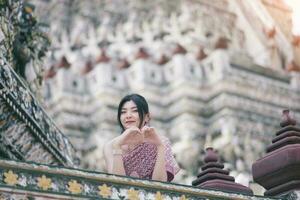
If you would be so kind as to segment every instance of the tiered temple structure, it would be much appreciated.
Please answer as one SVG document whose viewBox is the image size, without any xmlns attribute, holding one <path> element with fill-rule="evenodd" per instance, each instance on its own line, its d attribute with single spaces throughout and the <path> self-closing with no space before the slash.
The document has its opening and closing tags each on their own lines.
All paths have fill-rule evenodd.
<svg viewBox="0 0 300 200">
<path fill-rule="evenodd" d="M 48 58 L 43 95 L 45 111 L 26 86 L 5 60 L 0 62 L 0 130 L 1 134 L 0 149 L 0 198 L 7 199 L 180 199 L 271 199 L 276 197 L 288 199 L 299 199 L 298 152 L 298 130 L 293 119 L 300 119 L 300 82 L 299 43 L 296 36 L 291 34 L 290 9 L 281 1 L 259 0 L 248 1 L 232 0 L 216 0 L 174 1 L 170 10 L 148 4 L 142 4 L 139 0 L 110 3 L 87 2 L 82 4 L 75 0 L 62 2 L 62 6 L 43 12 L 50 20 L 59 18 L 59 13 L 64 13 L 65 18 L 52 24 L 51 33 L 59 36 L 53 38 L 53 46 Z M 102 150 L 103 144 L 120 133 L 116 118 L 116 110 L 119 101 L 126 93 L 138 92 L 149 100 L 152 117 L 151 124 L 172 141 L 176 158 L 182 169 L 173 184 L 105 174 Z M 288 108 L 293 112 L 294 118 L 285 112 L 280 130 L 265 154 L 266 146 L 279 128 L 280 112 Z M 220 158 L 210 153 L 202 160 L 201 151 L 208 146 L 218 150 Z M 48 1 L 40 1 L 36 4 L 38 10 L 53 3 Z M 29 85 L 33 74 L 26 72 Z M 152 13 L 147 13 L 144 6 L 151 6 Z M 95 9 L 94 16 L 86 14 L 91 9 Z M 265 193 L 257 188 L 259 184 L 266 189 Z M 93 26 L 87 23 L 88 19 L 94 22 Z M 116 14 L 116 7 L 123 8 Z M 96 171 L 86 171 L 79 168 L 91 169 Z M 72 146 L 67 137 L 73 142 Z"/>
<path fill-rule="evenodd" d="M 244 186 L 238 186 L 248 190 L 243 190 L 225 187 L 214 187 L 212 190 L 185 185 L 146 180 L 110 174 L 106 174 L 102 172 L 88 171 L 76 168 L 78 164 L 74 149 L 67 139 L 59 130 L 44 111 L 35 98 L 8 64 L 2 63 L 0 69 L 1 115 L 1 122 L 0 127 L 1 133 L 0 186 L 0 198 L 7 200 L 56 200 L 61 199 L 72 200 L 95 199 L 120 199 L 138 200 L 151 199 L 155 200 L 170 199 L 190 200 L 207 199 L 215 200 L 218 199 L 235 199 L 272 200 L 272 197 L 253 196 L 249 189 Z M 231 185 L 238 185 L 231 180 Z"/>
<path fill-rule="evenodd" d="M 300 78 L 296 52 L 298 48 L 291 41 L 293 35 L 285 33 L 291 29 L 291 10 L 281 1 L 274 2 L 262 0 L 250 1 L 225 0 L 211 1 L 181 1 L 175 13 L 153 9 L 153 17 L 145 16 L 143 21 L 137 17 L 138 11 L 127 13 L 123 20 L 116 22 L 112 15 L 106 14 L 104 20 L 94 27 L 85 24 L 85 19 L 79 17 L 69 34 L 62 32 L 61 37 L 53 41 L 54 48 L 49 59 L 49 70 L 46 74 L 45 91 L 45 102 L 47 111 L 58 125 L 72 140 L 75 146 L 82 151 L 83 166 L 104 171 L 102 148 L 103 144 L 120 133 L 116 118 L 116 109 L 119 101 L 125 94 L 134 92 L 142 94 L 149 100 L 152 117 L 152 123 L 161 133 L 171 139 L 176 156 L 183 169 L 178 177 L 177 182 L 190 183 L 196 174 L 201 161 L 198 152 L 208 146 L 219 149 L 221 158 L 226 161 L 225 166 L 238 181 L 245 185 L 251 184 L 251 165 L 262 153 L 268 140 L 277 127 L 281 109 L 290 108 L 298 118 L 300 114 Z M 278 23 L 275 13 L 280 13 L 284 18 Z M 59 29 L 53 24 L 53 32 L 58 33 Z M 289 68 L 291 62 L 295 64 L 294 68 Z M 191 154 L 186 157 L 186 151 Z"/>
</svg>

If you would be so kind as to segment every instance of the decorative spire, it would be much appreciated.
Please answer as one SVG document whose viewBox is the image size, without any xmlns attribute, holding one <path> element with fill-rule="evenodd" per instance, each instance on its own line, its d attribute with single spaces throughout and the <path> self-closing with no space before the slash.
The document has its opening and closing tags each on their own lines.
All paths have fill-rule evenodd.
<svg viewBox="0 0 300 200">
<path fill-rule="evenodd" d="M 45 75 L 45 79 L 48 79 L 52 78 L 56 75 L 56 71 L 54 66 L 51 66 L 49 70 L 47 71 Z"/>
<path fill-rule="evenodd" d="M 93 67 L 92 62 L 89 60 L 88 60 L 85 65 L 83 69 L 82 74 L 86 74 L 90 72 L 91 70 L 92 72 Z"/>
<path fill-rule="evenodd" d="M 197 51 L 196 58 L 199 62 L 200 61 L 207 57 L 207 55 L 204 51 L 204 48 L 201 46 L 199 46 L 198 53 Z"/>
<path fill-rule="evenodd" d="M 144 48 L 140 47 L 135 57 L 137 59 L 148 59 L 150 57 L 148 53 Z"/>
<path fill-rule="evenodd" d="M 283 110 L 282 113 L 282 121 L 280 122 L 280 126 L 283 127 L 289 126 L 290 125 L 295 126 L 296 124 L 296 120 L 294 119 L 290 116 L 290 112 L 287 108 L 286 110 Z"/>
<path fill-rule="evenodd" d="M 264 31 L 267 37 L 267 38 L 271 39 L 275 37 L 276 33 L 276 29 L 274 26 L 270 29 L 271 28 L 267 29 L 269 28 L 264 28 Z"/>
<path fill-rule="evenodd" d="M 119 62 L 117 66 L 119 70 L 120 69 L 126 69 L 130 67 L 130 63 L 126 60 L 128 59 L 123 58 L 125 59 L 123 59 Z"/>
<path fill-rule="evenodd" d="M 292 45 L 295 47 L 300 47 L 300 35 L 293 35 Z"/>
<path fill-rule="evenodd" d="M 219 158 L 219 157 L 216 152 L 212 147 L 208 147 L 207 149 L 206 147 L 206 153 L 204 159 L 204 163 L 217 162 L 218 162 Z"/>
<path fill-rule="evenodd" d="M 70 68 L 70 64 L 65 56 L 62 56 L 58 64 L 57 65 L 58 68 L 66 68 L 66 69 Z"/>
<path fill-rule="evenodd" d="M 276 133 L 276 137 L 272 140 L 272 144 L 267 147 L 267 152 L 271 152 L 275 150 L 283 147 L 290 144 L 300 144 L 300 131 L 299 129 L 295 127 L 297 121 L 290 116 L 290 111 L 288 110 L 283 110 L 280 125 L 282 128 Z"/>
<path fill-rule="evenodd" d="M 106 54 L 106 53 L 105 49 L 101 49 L 101 53 L 96 60 L 96 63 L 106 63 L 110 61 L 110 59 Z"/>
<path fill-rule="evenodd" d="M 224 37 L 219 37 L 215 44 L 215 49 L 228 49 L 228 45 L 229 39 L 228 39 Z"/>
<path fill-rule="evenodd" d="M 252 165 L 252 169 L 253 177 L 254 181 L 258 183 L 268 190 L 264 194 L 266 195 L 271 196 L 279 196 L 290 191 L 295 190 L 299 190 L 300 188 L 299 184 L 300 180 L 298 173 L 300 168 L 300 159 L 299 155 L 300 149 L 300 128 L 296 127 L 296 120 L 290 116 L 290 110 L 283 110 L 282 119 L 280 123 L 281 129 L 277 131 L 276 135 L 273 139 L 271 144 L 267 147 L 267 155 L 266 155 L 258 160 Z"/>
<path fill-rule="evenodd" d="M 158 65 L 162 65 L 166 64 L 169 60 L 168 56 L 167 58 L 165 54 L 162 54 L 157 62 Z"/>
<path fill-rule="evenodd" d="M 297 65 L 293 59 L 290 63 L 288 63 L 287 67 L 286 65 L 286 70 L 290 72 L 293 71 L 300 71 L 300 66 Z"/>
<path fill-rule="evenodd" d="M 235 179 L 231 176 L 229 176 L 229 171 L 227 170 L 223 170 L 224 166 L 223 164 L 218 162 L 219 158 L 219 157 L 215 150 L 211 147 L 210 147 L 206 149 L 206 153 L 204 158 L 204 162 L 205 164 L 201 167 L 202 171 L 192 183 L 193 186 L 198 186 L 202 188 L 221 190 L 232 192 L 240 192 L 248 194 L 252 194 L 253 193 L 251 189 L 235 182 Z"/>
<path fill-rule="evenodd" d="M 181 45 L 178 43 L 177 43 L 175 48 L 173 52 L 173 55 L 178 54 L 186 54 L 187 52 L 185 48 Z"/>
</svg>

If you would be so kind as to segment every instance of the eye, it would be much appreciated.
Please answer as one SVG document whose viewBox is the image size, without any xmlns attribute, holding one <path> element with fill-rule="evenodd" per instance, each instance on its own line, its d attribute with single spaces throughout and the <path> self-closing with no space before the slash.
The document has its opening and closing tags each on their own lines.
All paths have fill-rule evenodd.
<svg viewBox="0 0 300 200">
<path fill-rule="evenodd" d="M 122 114 L 126 113 L 126 111 L 121 111 L 121 115 Z"/>
</svg>

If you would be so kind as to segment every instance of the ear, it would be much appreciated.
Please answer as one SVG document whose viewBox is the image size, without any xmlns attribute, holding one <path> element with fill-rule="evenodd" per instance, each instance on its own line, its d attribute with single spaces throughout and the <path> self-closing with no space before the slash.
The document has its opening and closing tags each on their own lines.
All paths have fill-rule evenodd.
<svg viewBox="0 0 300 200">
<path fill-rule="evenodd" d="M 147 113 L 145 116 L 144 120 L 147 125 L 150 121 L 151 120 L 150 113 Z"/>
</svg>

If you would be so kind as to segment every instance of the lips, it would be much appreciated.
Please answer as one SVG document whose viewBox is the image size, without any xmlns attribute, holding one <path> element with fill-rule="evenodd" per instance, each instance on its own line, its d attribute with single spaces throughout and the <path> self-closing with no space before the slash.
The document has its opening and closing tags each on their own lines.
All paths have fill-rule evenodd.
<svg viewBox="0 0 300 200">
<path fill-rule="evenodd" d="M 135 121 L 126 121 L 125 124 L 128 124 L 135 123 Z"/>
</svg>

